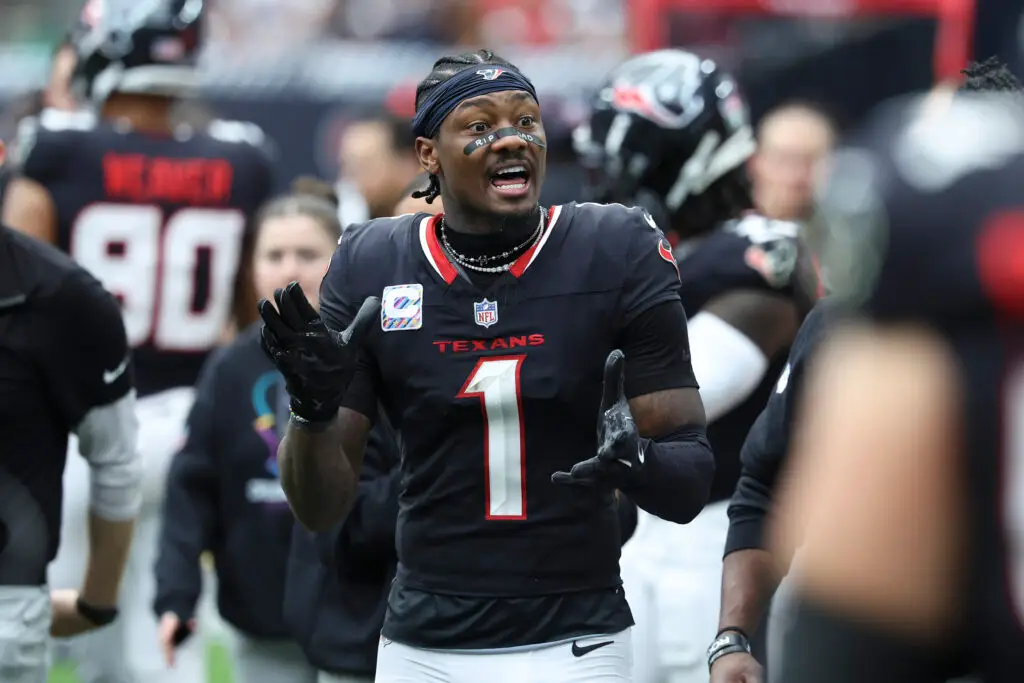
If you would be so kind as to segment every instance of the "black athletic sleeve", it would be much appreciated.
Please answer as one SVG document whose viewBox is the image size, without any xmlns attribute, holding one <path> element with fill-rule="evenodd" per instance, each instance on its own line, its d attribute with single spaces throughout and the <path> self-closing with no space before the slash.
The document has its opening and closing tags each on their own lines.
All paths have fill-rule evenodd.
<svg viewBox="0 0 1024 683">
<path fill-rule="evenodd" d="M 44 327 L 41 366 L 46 376 L 51 393 L 68 426 L 73 429 L 92 409 L 110 404 L 128 394 L 133 385 L 131 362 L 125 329 L 117 301 L 92 277 L 83 270 L 77 269 L 67 275 L 47 302 L 43 321 Z"/>
<path fill-rule="evenodd" d="M 622 290 L 620 308 L 623 326 L 627 326 L 642 313 L 659 304 L 670 301 L 679 302 L 680 278 L 678 268 L 669 243 L 650 215 L 644 209 L 634 208 L 627 211 L 627 225 L 622 227 L 632 235 L 626 258 L 627 273 Z"/>
<path fill-rule="evenodd" d="M 741 474 L 728 509 L 730 524 L 726 542 L 725 555 L 742 549 L 763 548 L 763 527 L 770 507 L 775 482 L 788 452 L 795 405 L 799 400 L 800 392 L 808 362 L 823 337 L 830 314 L 830 302 L 823 300 L 810 313 L 801 327 L 791 349 L 788 361 L 765 408 L 754 423 L 741 449 Z"/>
<path fill-rule="evenodd" d="M 685 313 L 679 301 L 668 300 L 657 304 L 641 313 L 625 327 L 618 345 L 626 357 L 625 376 L 625 392 L 628 399 L 663 390 L 678 388 L 697 388 L 698 384 L 692 369 Z"/>
<path fill-rule="evenodd" d="M 629 235 L 625 265 L 627 269 L 619 304 L 619 319 L 622 325 L 616 343 L 626 356 L 625 393 L 630 398 L 668 389 L 697 386 L 690 362 L 686 317 L 679 296 L 680 279 L 677 265 L 668 242 L 648 212 L 639 208 L 625 210 L 625 225 L 619 227 Z"/>
<path fill-rule="evenodd" d="M 184 446 L 174 457 L 168 472 L 157 561 L 155 566 L 156 592 L 153 607 L 158 618 L 166 612 L 172 612 L 185 622 L 192 617 L 202 589 L 200 558 L 203 551 L 212 547 L 217 525 L 218 495 L 218 470 L 215 458 L 219 445 L 216 427 L 219 422 L 218 407 L 227 397 L 218 400 L 220 368 L 226 349 L 211 357 L 204 366 L 196 387 L 196 398 L 187 420 L 187 437 Z"/>
<path fill-rule="evenodd" d="M 344 331 L 354 318 L 365 297 L 358 297 L 350 283 L 352 240 L 346 237 L 352 232 L 345 230 L 322 282 L 319 295 L 320 301 L 320 314 L 328 328 L 337 331 Z M 342 401 L 342 406 L 363 414 L 372 421 L 376 421 L 380 375 L 376 360 L 368 349 L 364 349 L 360 356 L 355 373 Z"/>
</svg>

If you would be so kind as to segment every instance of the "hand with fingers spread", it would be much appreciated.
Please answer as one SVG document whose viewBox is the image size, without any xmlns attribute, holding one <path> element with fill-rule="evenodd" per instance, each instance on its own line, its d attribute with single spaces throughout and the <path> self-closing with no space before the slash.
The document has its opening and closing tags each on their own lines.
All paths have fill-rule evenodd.
<svg viewBox="0 0 1024 683">
<path fill-rule="evenodd" d="M 611 488 L 627 488 L 638 477 L 644 461 L 643 442 L 637 430 L 624 391 L 625 355 L 619 350 L 614 350 L 608 356 L 605 364 L 603 390 L 598 427 L 598 450 L 596 456 L 575 464 L 569 472 L 557 472 L 552 475 L 552 483 L 593 486 L 602 485 Z"/>
<path fill-rule="evenodd" d="M 360 348 L 380 310 L 380 300 L 376 297 L 367 297 L 348 328 L 340 332 L 330 330 L 306 298 L 299 284 L 294 282 L 274 292 L 275 305 L 265 298 L 257 305 L 264 323 L 261 335 L 262 347 L 284 377 L 291 399 L 291 412 L 302 420 L 313 423 L 330 421 L 336 415 L 344 393 L 354 373 Z"/>
</svg>

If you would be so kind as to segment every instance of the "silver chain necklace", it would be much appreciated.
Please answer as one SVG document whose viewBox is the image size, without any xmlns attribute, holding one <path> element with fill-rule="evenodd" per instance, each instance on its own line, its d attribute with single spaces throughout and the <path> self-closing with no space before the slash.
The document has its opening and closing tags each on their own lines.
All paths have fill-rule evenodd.
<svg viewBox="0 0 1024 683">
<path fill-rule="evenodd" d="M 491 256 L 472 257 L 464 255 L 455 250 L 448 241 L 447 235 L 448 225 L 442 216 L 440 233 L 442 244 L 456 262 L 464 268 L 478 272 L 491 273 L 497 273 L 509 271 L 520 255 L 538 242 L 543 234 L 545 222 L 544 217 L 544 211 L 540 209 L 538 226 L 532 234 L 522 243 L 500 254 Z M 481 265 L 508 258 L 512 259 L 506 263 L 495 266 Z"/>
</svg>

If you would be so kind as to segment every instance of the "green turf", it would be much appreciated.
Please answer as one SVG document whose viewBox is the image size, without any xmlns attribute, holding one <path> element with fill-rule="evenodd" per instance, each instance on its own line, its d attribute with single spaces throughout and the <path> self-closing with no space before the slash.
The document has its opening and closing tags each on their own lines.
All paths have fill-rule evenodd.
<svg viewBox="0 0 1024 683">
<path fill-rule="evenodd" d="M 208 645 L 206 654 L 207 668 L 207 683 L 233 683 L 234 679 L 232 674 L 230 660 L 226 649 L 221 643 L 213 642 Z M 48 683 L 79 683 L 72 667 L 63 665 L 53 667 L 48 678 Z"/>
</svg>

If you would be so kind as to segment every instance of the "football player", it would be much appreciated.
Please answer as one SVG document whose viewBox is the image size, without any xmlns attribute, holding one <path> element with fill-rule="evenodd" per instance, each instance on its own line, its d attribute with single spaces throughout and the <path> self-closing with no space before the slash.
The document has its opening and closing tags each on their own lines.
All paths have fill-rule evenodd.
<svg viewBox="0 0 1024 683">
<path fill-rule="evenodd" d="M 347 512 L 361 466 L 363 445 L 380 403 L 403 443 L 401 507 L 397 529 L 399 565 L 379 643 L 377 683 L 417 680 L 468 683 L 487 681 L 622 682 L 631 680 L 630 614 L 618 573 L 620 533 L 614 490 L 619 489 L 647 511 L 676 522 L 688 522 L 703 508 L 713 473 L 713 458 L 704 433 L 704 410 L 690 364 L 677 267 L 663 234 L 644 210 L 594 204 L 540 207 L 538 201 L 546 167 L 546 137 L 534 86 L 515 66 L 485 50 L 439 59 L 417 92 L 416 151 L 431 180 L 419 197 L 443 199 L 445 212 L 380 219 L 346 229 L 321 288 L 321 321 L 294 283 L 261 305 L 265 347 L 287 379 L 293 416 L 279 453 L 283 485 L 298 520 L 315 529 L 327 528 Z"/>
<path fill-rule="evenodd" d="M 612 72 L 594 97 L 588 121 L 575 130 L 574 145 L 589 176 L 588 190 L 594 199 L 647 206 L 676 241 L 675 252 L 681 276 L 680 294 L 688 317 L 693 366 L 709 421 L 708 434 L 716 455 L 716 474 L 709 505 L 693 523 L 684 527 L 666 525 L 648 516 L 643 517 L 633 542 L 624 550 L 623 571 L 638 584 L 653 584 L 663 661 L 680 680 L 707 681 L 703 649 L 715 632 L 724 543 L 728 527 L 727 506 L 738 479 L 742 442 L 771 392 L 802 319 L 816 293 L 816 286 L 805 276 L 799 224 L 768 219 L 750 211 L 753 205 L 744 167 L 756 148 L 746 106 L 733 79 L 709 60 L 683 50 L 666 50 L 634 56 Z"/>
<path fill-rule="evenodd" d="M 265 155 L 234 127 L 210 126 L 209 133 L 174 124 L 171 111 L 196 85 L 195 62 L 201 43 L 204 3 L 198 0 L 160 0 L 152 4 L 94 2 L 88 4 L 75 35 L 78 57 L 72 81 L 77 95 L 96 109 L 97 117 L 45 117 L 23 124 L 19 141 L 20 175 L 11 181 L 4 202 L 4 219 L 15 228 L 63 248 L 119 298 L 132 352 L 139 399 L 140 441 L 146 465 L 146 495 L 125 580 L 122 618 L 110 629 L 87 636 L 74 653 L 80 675 L 123 677 L 125 652 L 143 680 L 160 680 L 155 621 L 150 611 L 153 597 L 152 570 L 164 476 L 172 454 L 183 438 L 183 424 L 193 397 L 192 386 L 207 354 L 221 340 L 248 277 L 244 272 L 248 218 L 270 193 L 271 173 Z M 65 475 L 65 543 L 49 574 L 56 585 L 66 585 L 81 574 L 85 548 L 73 541 L 85 538 L 85 479 L 77 458 L 70 458 Z M 185 680 L 199 680 L 203 673 L 198 644 L 183 649 L 175 670 Z"/>
<path fill-rule="evenodd" d="M 835 330 L 807 380 L 807 411 L 794 445 L 792 483 L 779 502 L 779 548 L 787 558 L 800 543 L 791 574 L 798 583 L 796 617 L 787 639 L 780 678 L 788 683 L 871 681 L 875 683 L 941 681 L 967 670 L 986 683 L 1019 682 L 1024 664 L 1024 554 L 1024 397 L 1021 346 L 1024 336 L 1024 225 L 1019 179 L 1024 171 L 1024 107 L 1018 85 L 1014 94 L 960 93 L 942 108 L 915 101 L 887 107 L 840 158 L 823 205 L 833 220 L 865 238 L 840 262 L 836 291 L 859 304 L 865 319 L 843 331 Z M 987 62 L 969 73 L 968 87 L 1015 84 L 1003 66 Z"/>
</svg>

